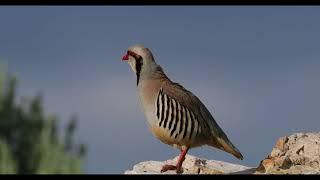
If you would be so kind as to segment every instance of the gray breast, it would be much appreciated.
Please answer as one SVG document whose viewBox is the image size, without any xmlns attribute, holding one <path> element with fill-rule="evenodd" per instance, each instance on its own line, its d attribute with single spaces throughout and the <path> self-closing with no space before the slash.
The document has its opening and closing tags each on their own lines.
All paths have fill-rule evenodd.
<svg viewBox="0 0 320 180">
<path fill-rule="evenodd" d="M 174 98 L 169 96 L 163 92 L 163 89 L 160 89 L 157 96 L 155 107 L 157 120 L 158 120 L 157 125 L 170 133 L 170 137 L 176 140 L 194 140 L 201 132 L 201 127 L 198 120 L 193 111 L 189 109 L 181 104 Z"/>
</svg>

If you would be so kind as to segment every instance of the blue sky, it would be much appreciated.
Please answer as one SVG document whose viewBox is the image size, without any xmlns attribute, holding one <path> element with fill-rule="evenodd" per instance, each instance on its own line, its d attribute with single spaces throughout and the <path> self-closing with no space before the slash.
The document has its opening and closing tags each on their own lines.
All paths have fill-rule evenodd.
<svg viewBox="0 0 320 180">
<path fill-rule="evenodd" d="M 320 123 L 318 116 L 320 86 L 319 82 L 320 52 L 320 7 L 276 6 L 154 6 L 51 6 L 1 6 L 0 11 L 0 61 L 8 64 L 9 71 L 20 78 L 19 93 L 23 95 L 33 95 L 41 90 L 44 94 L 47 111 L 58 114 L 64 123 L 72 114 L 77 114 L 79 118 L 78 140 L 89 145 L 86 167 L 86 173 L 122 173 L 140 161 L 151 160 L 165 160 L 178 155 L 179 151 L 163 144 L 152 136 L 148 129 L 144 117 L 139 108 L 134 76 L 128 64 L 120 61 L 128 46 L 135 44 L 143 44 L 152 50 L 156 59 L 171 79 L 181 84 L 198 96 L 215 116 L 217 121 L 235 145 L 241 150 L 245 159 L 240 161 L 226 153 L 206 146 L 191 150 L 190 154 L 209 159 L 214 159 L 252 166 L 256 166 L 272 149 L 278 137 L 301 131 L 319 131 Z"/>
</svg>

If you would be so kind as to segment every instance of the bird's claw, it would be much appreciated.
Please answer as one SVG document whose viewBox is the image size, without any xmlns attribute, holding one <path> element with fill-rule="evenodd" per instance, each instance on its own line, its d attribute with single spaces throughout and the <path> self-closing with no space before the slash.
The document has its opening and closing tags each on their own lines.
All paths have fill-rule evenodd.
<svg viewBox="0 0 320 180">
<path fill-rule="evenodd" d="M 177 166 L 173 165 L 167 165 L 167 164 L 163 166 L 161 170 L 161 173 L 165 172 L 169 170 L 176 170 L 177 175 L 178 174 L 181 174 L 183 171 L 181 167 L 179 169 Z"/>
<path fill-rule="evenodd" d="M 167 165 L 167 164 L 163 166 L 161 170 L 161 173 L 165 172 L 169 170 L 176 170 L 177 168 L 177 166 L 171 165 Z"/>
</svg>

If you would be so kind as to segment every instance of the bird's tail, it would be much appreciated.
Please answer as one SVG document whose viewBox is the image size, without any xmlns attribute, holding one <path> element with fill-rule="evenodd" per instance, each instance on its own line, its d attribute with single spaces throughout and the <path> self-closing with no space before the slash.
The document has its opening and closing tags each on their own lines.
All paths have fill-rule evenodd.
<svg viewBox="0 0 320 180">
<path fill-rule="evenodd" d="M 243 156 L 239 150 L 229 141 L 226 141 L 221 138 L 217 138 L 217 139 L 219 143 L 226 152 L 230 153 L 236 157 L 237 158 L 241 160 L 243 160 Z"/>
<path fill-rule="evenodd" d="M 223 138 L 217 137 L 219 138 L 215 138 L 210 145 L 220 149 L 231 154 L 237 158 L 241 160 L 243 160 L 243 156 L 239 150 L 228 140 L 226 140 Z"/>
</svg>

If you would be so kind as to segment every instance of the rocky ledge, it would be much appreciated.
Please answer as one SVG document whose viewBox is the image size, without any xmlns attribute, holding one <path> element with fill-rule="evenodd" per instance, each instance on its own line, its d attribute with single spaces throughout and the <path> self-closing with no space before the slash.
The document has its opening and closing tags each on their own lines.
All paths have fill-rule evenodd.
<svg viewBox="0 0 320 180">
<path fill-rule="evenodd" d="M 258 167 L 252 167 L 220 161 L 203 159 L 191 155 L 187 155 L 183 165 L 183 174 L 320 174 L 320 133 L 297 133 L 292 135 L 279 138 L 271 152 L 265 159 L 261 160 Z M 157 161 L 149 161 L 141 162 L 133 166 L 133 169 L 125 171 L 125 174 L 176 174 L 176 171 L 169 171 L 162 173 L 159 172 L 164 164 L 176 164 L 178 157 L 163 162 Z"/>
</svg>

